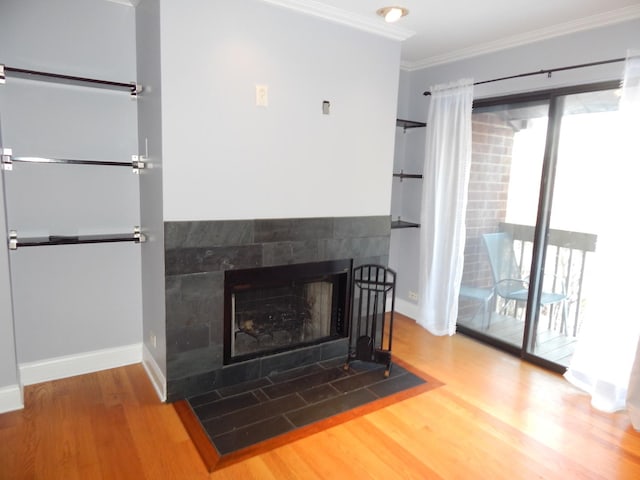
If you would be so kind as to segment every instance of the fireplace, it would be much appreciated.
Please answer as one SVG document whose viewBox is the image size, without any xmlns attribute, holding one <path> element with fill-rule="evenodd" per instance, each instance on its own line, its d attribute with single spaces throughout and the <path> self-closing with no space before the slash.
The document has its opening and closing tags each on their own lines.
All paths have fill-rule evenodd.
<svg viewBox="0 0 640 480">
<path fill-rule="evenodd" d="M 167 399 L 173 401 L 223 387 L 254 380 L 299 366 L 346 357 L 348 352 L 348 339 L 344 327 L 339 326 L 337 307 L 332 307 L 336 321 L 329 335 L 330 341 L 301 339 L 307 346 L 286 350 L 286 346 L 272 346 L 276 354 L 268 350 L 243 354 L 247 361 L 231 360 L 229 323 L 225 329 L 225 278 L 228 272 L 321 262 L 339 262 L 343 259 L 353 259 L 353 266 L 371 263 L 387 265 L 390 234 L 390 216 L 342 217 L 189 221 L 165 222 L 164 240 L 165 254 L 165 282 Z M 310 277 L 322 278 L 330 273 L 343 273 L 352 263 L 348 261 L 323 273 L 315 272 Z M 337 291 L 349 284 L 348 279 L 338 284 Z M 251 282 L 242 280 L 236 282 L 236 288 Z"/>
<path fill-rule="evenodd" d="M 229 364 L 324 342 L 348 336 L 348 323 L 352 260 L 329 261 L 225 271 L 224 285 L 224 364 Z"/>
</svg>

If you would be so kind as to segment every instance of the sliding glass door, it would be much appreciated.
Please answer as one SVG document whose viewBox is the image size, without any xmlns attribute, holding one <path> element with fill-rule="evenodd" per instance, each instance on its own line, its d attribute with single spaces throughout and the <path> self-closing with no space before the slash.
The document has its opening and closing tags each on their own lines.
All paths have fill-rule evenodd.
<svg viewBox="0 0 640 480">
<path fill-rule="evenodd" d="M 524 229 L 532 229 L 537 217 L 540 180 L 542 174 L 549 106 L 548 100 L 526 102 L 510 102 L 474 108 L 472 117 L 473 149 L 466 222 L 465 262 L 460 297 L 458 324 L 520 349 L 524 339 L 529 270 L 531 257 L 531 242 L 525 243 L 519 240 Z"/>
<path fill-rule="evenodd" d="M 603 161 L 611 156 L 611 144 L 617 108 L 617 98 L 612 84 L 585 86 L 575 93 L 567 89 L 521 97 L 512 97 L 481 102 L 474 105 L 473 124 L 473 152 L 467 213 L 467 236 L 464 271 L 459 302 L 458 331 L 466 333 L 560 371 L 571 359 L 577 338 L 593 301 L 590 297 L 594 287 L 596 262 L 594 258 L 603 221 L 610 219 L 613 206 L 606 207 L 600 195 Z"/>
<path fill-rule="evenodd" d="M 631 281 L 630 275 L 625 275 L 625 251 L 619 248 L 620 227 L 626 228 L 630 217 L 624 211 L 629 207 L 616 200 L 615 192 L 621 187 L 620 174 L 626 170 L 617 164 L 625 157 L 617 151 L 620 142 L 616 141 L 620 130 L 619 92 L 617 88 L 606 89 L 558 96 L 554 98 L 556 109 L 556 133 L 553 137 L 554 154 L 549 163 L 547 189 L 551 198 L 545 207 L 543 223 L 548 218 L 546 241 L 543 246 L 542 291 L 537 320 L 532 326 L 526 352 L 561 366 L 568 366 L 573 354 L 577 339 L 586 324 L 604 301 L 609 315 L 614 314 L 616 302 L 604 295 L 606 283 Z M 547 291 L 555 291 L 560 299 L 554 303 L 544 301 Z M 613 265 L 616 273 L 614 277 L 603 273 Z"/>
</svg>

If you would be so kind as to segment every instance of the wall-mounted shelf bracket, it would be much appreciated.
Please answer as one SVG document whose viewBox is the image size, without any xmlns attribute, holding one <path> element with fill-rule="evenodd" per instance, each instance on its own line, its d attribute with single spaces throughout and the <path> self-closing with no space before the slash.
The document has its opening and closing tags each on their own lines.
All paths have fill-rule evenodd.
<svg viewBox="0 0 640 480">
<path fill-rule="evenodd" d="M 12 229 L 9 233 L 9 249 L 12 250 L 17 250 L 18 246 L 18 236 L 17 231 L 13 230 Z"/>
<path fill-rule="evenodd" d="M 0 151 L 0 155 L 1 159 L 0 168 L 3 170 L 11 171 L 13 169 L 12 152 L 12 148 L 2 148 Z"/>
<path fill-rule="evenodd" d="M 144 157 L 139 155 L 132 155 L 132 163 L 133 173 L 135 174 L 139 174 L 141 169 L 145 169 L 146 165 L 144 161 Z"/>
<path fill-rule="evenodd" d="M 141 231 L 141 230 L 140 226 L 134 226 L 134 231 L 133 235 L 135 244 L 136 243 L 142 243 L 146 242 L 146 237 Z"/>
</svg>

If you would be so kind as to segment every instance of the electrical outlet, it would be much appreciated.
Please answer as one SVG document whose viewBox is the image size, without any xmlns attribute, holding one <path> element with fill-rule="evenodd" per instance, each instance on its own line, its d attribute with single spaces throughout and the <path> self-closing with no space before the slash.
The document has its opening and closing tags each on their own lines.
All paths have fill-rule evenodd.
<svg viewBox="0 0 640 480">
<path fill-rule="evenodd" d="M 156 336 L 152 331 L 150 334 L 150 342 L 153 348 L 157 348 L 157 340 Z"/>
<path fill-rule="evenodd" d="M 418 294 L 416 292 L 410 291 L 408 293 L 408 297 L 410 300 L 417 301 L 418 299 Z"/>
</svg>

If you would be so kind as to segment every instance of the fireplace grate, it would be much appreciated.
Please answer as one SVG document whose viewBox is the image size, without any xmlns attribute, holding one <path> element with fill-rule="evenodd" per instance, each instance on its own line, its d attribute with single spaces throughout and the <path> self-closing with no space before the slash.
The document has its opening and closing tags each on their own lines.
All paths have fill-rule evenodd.
<svg viewBox="0 0 640 480">
<path fill-rule="evenodd" d="M 270 355 L 347 336 L 345 315 L 349 305 L 351 260 L 343 260 L 229 271 L 225 272 L 225 364 L 244 361 L 253 358 Z"/>
</svg>

